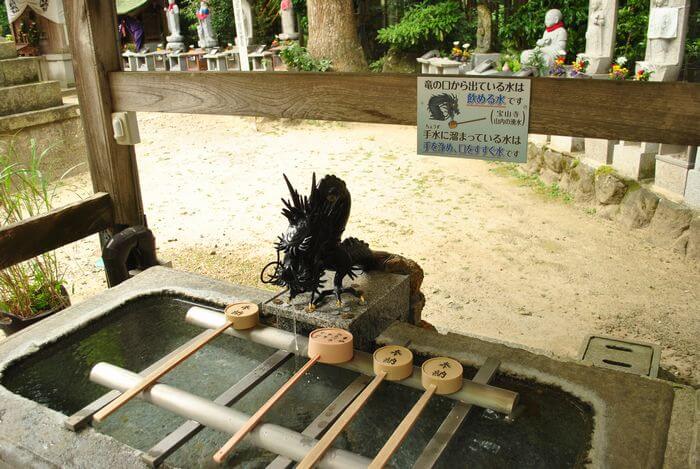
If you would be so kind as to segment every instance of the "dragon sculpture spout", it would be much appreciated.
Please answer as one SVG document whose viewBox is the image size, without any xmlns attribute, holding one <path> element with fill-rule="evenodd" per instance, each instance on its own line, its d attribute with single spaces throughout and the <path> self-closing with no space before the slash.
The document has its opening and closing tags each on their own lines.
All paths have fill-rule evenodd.
<svg viewBox="0 0 700 469">
<path fill-rule="evenodd" d="M 366 242 L 350 237 L 340 241 L 350 215 L 351 197 L 344 181 L 334 175 L 326 175 L 317 185 L 315 173 L 313 174 L 310 196 L 301 196 L 284 175 L 290 194 L 290 200 L 281 199 L 284 205 L 282 212 L 289 222 L 286 232 L 279 236 L 275 247 L 278 259 L 269 263 L 262 269 L 260 278 L 262 282 L 288 288 L 290 301 L 296 296 L 303 293 L 312 293 L 308 308 L 311 312 L 330 295 L 335 295 L 338 306 L 342 305 L 342 294 L 350 294 L 365 302 L 361 292 L 351 287 L 343 288 L 343 281 L 346 276 L 353 280 L 359 272 L 369 269 L 373 261 L 373 253 Z M 324 282 L 322 278 L 327 270 L 334 270 L 333 288 L 322 290 Z"/>
</svg>

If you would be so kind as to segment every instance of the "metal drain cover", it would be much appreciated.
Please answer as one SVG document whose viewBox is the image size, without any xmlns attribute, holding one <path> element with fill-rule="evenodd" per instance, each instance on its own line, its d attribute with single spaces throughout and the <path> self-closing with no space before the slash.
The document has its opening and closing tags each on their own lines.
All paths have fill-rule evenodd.
<svg viewBox="0 0 700 469">
<path fill-rule="evenodd" d="M 660 346 L 653 344 L 617 339 L 609 337 L 588 335 L 581 346 L 580 360 L 592 365 L 645 376 L 657 377 L 660 355 Z"/>
</svg>

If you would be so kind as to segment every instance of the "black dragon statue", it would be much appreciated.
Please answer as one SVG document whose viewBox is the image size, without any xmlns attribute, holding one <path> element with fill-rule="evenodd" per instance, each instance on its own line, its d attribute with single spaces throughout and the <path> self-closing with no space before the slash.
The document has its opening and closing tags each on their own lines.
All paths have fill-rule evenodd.
<svg viewBox="0 0 700 469">
<path fill-rule="evenodd" d="M 361 292 L 351 287 L 343 288 L 343 281 L 346 276 L 352 279 L 372 264 L 373 254 L 366 242 L 350 237 L 340 241 L 350 215 L 351 197 L 344 181 L 334 175 L 326 175 L 317 185 L 315 173 L 312 179 L 310 196 L 301 196 L 284 174 L 284 178 L 290 193 L 290 200 L 281 199 L 284 205 L 282 212 L 289 222 L 286 232 L 279 236 L 276 244 L 277 260 L 271 262 L 264 267 L 260 276 L 263 282 L 288 288 L 290 300 L 302 293 L 311 293 L 311 299 L 307 310 L 312 311 L 330 295 L 334 295 L 338 305 L 342 305 L 342 294 L 351 294 L 365 302 Z M 323 276 L 328 269 L 334 271 L 333 288 L 322 290 L 324 285 Z"/>
</svg>

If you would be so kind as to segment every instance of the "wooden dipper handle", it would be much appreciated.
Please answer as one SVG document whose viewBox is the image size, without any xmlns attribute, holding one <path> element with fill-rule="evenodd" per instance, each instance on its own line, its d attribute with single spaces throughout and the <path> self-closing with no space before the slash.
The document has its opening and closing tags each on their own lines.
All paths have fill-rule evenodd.
<svg viewBox="0 0 700 469">
<path fill-rule="evenodd" d="M 388 373 L 380 371 L 354 401 L 348 407 L 318 442 L 307 454 L 296 467 L 298 469 L 311 469 L 327 450 L 333 442 L 347 425 L 354 418 L 355 414 L 359 411 L 385 378 Z"/>
<path fill-rule="evenodd" d="M 309 359 L 304 366 L 303 366 L 283 385 L 277 391 L 267 402 L 256 411 L 238 432 L 221 447 L 215 454 L 213 458 L 215 462 L 220 463 L 224 461 L 226 457 L 243 438 L 251 431 L 278 400 L 282 398 L 303 375 L 320 359 L 320 355 L 316 355 Z"/>
<path fill-rule="evenodd" d="M 384 467 L 394 453 L 399 447 L 413 426 L 435 392 L 437 388 L 436 384 L 431 384 L 415 404 L 399 425 L 368 467 L 368 469 L 380 469 Z"/>
<path fill-rule="evenodd" d="M 101 422 L 111 414 L 147 388 L 153 385 L 158 380 L 179 364 L 192 355 L 208 343 L 221 334 L 233 324 L 228 320 L 224 325 L 213 331 L 210 335 L 203 337 L 200 341 L 196 342 L 186 349 L 179 355 L 174 357 L 146 376 L 135 386 L 127 390 L 118 397 L 93 415 L 93 420 L 97 422 Z"/>
</svg>

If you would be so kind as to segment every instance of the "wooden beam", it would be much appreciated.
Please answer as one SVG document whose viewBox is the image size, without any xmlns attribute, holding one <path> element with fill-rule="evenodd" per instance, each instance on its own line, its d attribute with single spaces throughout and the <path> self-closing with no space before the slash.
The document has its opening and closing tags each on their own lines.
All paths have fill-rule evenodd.
<svg viewBox="0 0 700 469">
<path fill-rule="evenodd" d="M 112 202 L 108 193 L 98 193 L 88 198 L 14 224 L 0 227 L 0 270 L 37 256 L 111 227 L 113 223 L 113 211 Z"/>
<path fill-rule="evenodd" d="M 98 0 L 71 0 L 64 3 L 64 11 L 69 34 L 71 53 L 87 146 L 90 171 L 95 192 L 108 192 L 113 198 L 116 224 L 130 226 L 144 224 L 143 212 L 139 180 L 133 146 L 118 145 L 114 139 L 111 121 L 112 103 L 107 73 L 121 69 L 115 2 Z"/>
<path fill-rule="evenodd" d="M 377 74 L 255 72 L 251 73 L 231 72 L 112 72 L 110 78 L 113 106 L 115 110 L 276 117 L 365 122 L 416 125 L 416 75 Z M 695 145 L 700 145 L 700 84 L 677 82 L 644 82 L 580 79 L 533 78 L 529 131 L 533 133 Z"/>
</svg>

